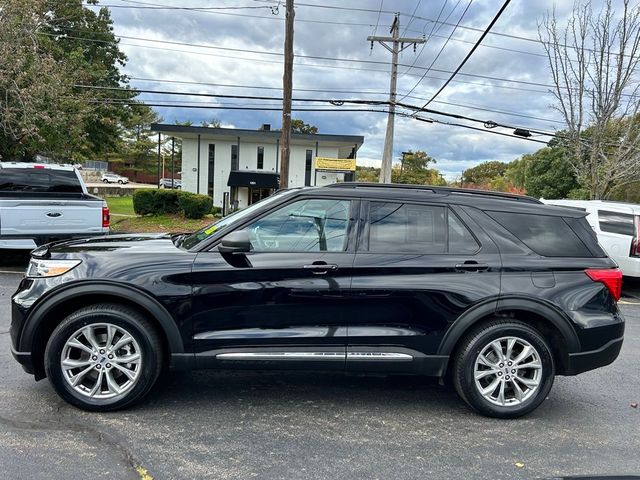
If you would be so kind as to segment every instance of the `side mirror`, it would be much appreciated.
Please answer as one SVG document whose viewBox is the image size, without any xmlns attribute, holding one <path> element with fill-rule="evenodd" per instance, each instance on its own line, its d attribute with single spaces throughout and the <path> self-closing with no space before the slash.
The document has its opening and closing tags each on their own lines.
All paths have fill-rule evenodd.
<svg viewBox="0 0 640 480">
<path fill-rule="evenodd" d="M 249 234 L 246 230 L 233 231 L 225 237 L 223 239 L 221 243 L 218 247 L 219 251 L 224 254 L 247 253 L 251 251 L 251 244 Z"/>
</svg>

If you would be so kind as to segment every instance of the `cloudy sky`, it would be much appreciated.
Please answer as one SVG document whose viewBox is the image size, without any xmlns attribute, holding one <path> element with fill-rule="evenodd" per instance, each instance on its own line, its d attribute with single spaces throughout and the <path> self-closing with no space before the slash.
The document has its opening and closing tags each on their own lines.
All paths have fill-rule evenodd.
<svg viewBox="0 0 640 480">
<path fill-rule="evenodd" d="M 365 41 L 368 34 L 387 35 L 395 13 L 399 11 L 402 36 L 427 38 L 425 45 L 406 49 L 400 56 L 398 91 L 401 101 L 421 107 L 441 86 L 471 48 L 504 2 L 493 0 L 453 0 L 296 0 L 294 98 L 385 100 L 388 96 L 390 54 L 382 46 Z M 116 35 L 121 36 L 121 47 L 129 59 L 124 71 L 131 77 L 131 84 L 139 89 L 239 95 L 281 96 L 285 8 L 275 0 L 102 0 L 100 4 L 111 7 Z M 549 91 L 550 77 L 543 47 L 537 43 L 537 24 L 554 4 L 551 0 L 513 1 L 454 81 L 431 103 L 429 108 L 509 125 L 548 131 L 562 128 Z M 425 123 L 403 117 L 396 119 L 394 159 L 407 150 L 425 150 L 438 161 L 438 168 L 451 180 L 466 168 L 487 160 L 509 161 L 540 148 L 540 144 L 447 125 Z M 360 134 L 366 139 L 358 155 L 360 164 L 380 166 L 387 116 L 380 112 L 296 112 L 293 116 L 318 126 L 321 133 Z M 166 122 L 191 120 L 196 123 L 218 117 L 226 127 L 255 128 L 266 122 L 277 128 L 282 120 L 280 111 L 175 108 L 156 108 Z M 142 94 L 139 98 L 158 103 L 229 106 L 262 106 L 278 109 L 281 102 Z M 558 0 L 556 8 L 559 18 L 566 16 L 573 2 Z M 328 108 L 323 104 L 294 102 L 294 108 Z M 165 9 L 161 6 L 200 7 L 208 10 Z M 442 121 L 457 121 L 443 116 L 423 114 Z"/>
</svg>

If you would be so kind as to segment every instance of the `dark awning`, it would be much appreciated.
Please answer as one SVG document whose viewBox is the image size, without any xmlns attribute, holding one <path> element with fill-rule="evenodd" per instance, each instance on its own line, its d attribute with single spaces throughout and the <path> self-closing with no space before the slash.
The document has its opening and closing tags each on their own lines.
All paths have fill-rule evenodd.
<svg viewBox="0 0 640 480">
<path fill-rule="evenodd" d="M 279 173 L 274 172 L 252 171 L 245 170 L 247 171 L 231 171 L 229 177 L 227 185 L 233 187 L 269 188 L 279 188 L 279 183 L 280 177 Z"/>
</svg>

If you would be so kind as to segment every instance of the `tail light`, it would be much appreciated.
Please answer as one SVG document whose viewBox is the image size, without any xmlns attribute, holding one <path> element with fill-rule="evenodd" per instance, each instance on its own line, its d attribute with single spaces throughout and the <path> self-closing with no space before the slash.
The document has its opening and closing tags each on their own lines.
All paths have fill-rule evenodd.
<svg viewBox="0 0 640 480">
<path fill-rule="evenodd" d="M 102 227 L 107 229 L 110 225 L 110 214 L 108 206 L 103 206 L 102 211 Z"/>
<path fill-rule="evenodd" d="M 634 236 L 631 243 L 631 247 L 630 251 L 629 256 L 634 257 L 640 257 L 639 238 L 640 240 L 640 216 L 636 215 L 634 217 Z"/>
<path fill-rule="evenodd" d="M 613 269 L 588 269 L 584 271 L 593 281 L 603 283 L 607 288 L 616 301 L 620 300 L 622 287 L 622 274 L 621 269 L 615 268 Z"/>
</svg>

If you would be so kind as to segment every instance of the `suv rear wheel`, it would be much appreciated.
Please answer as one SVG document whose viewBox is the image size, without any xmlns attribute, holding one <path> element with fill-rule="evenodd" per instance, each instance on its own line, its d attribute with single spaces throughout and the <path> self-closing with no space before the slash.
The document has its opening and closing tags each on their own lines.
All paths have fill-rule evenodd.
<svg viewBox="0 0 640 480">
<path fill-rule="evenodd" d="M 515 321 L 494 320 L 470 332 L 464 339 L 454 359 L 453 368 L 453 383 L 458 393 L 472 408 L 485 415 L 501 418 L 515 418 L 531 412 L 541 404 L 548 394 L 554 381 L 555 371 L 552 353 L 545 340 L 537 331 L 523 322 Z"/>
<path fill-rule="evenodd" d="M 45 351 L 45 367 L 47 375 L 56 391 L 68 402 L 82 409 L 93 411 L 108 411 L 127 407 L 139 400 L 149 391 L 159 376 L 162 364 L 162 346 L 159 336 L 151 324 L 139 313 L 123 306 L 112 304 L 100 304 L 81 309 L 67 317 L 52 333 Z"/>
</svg>

